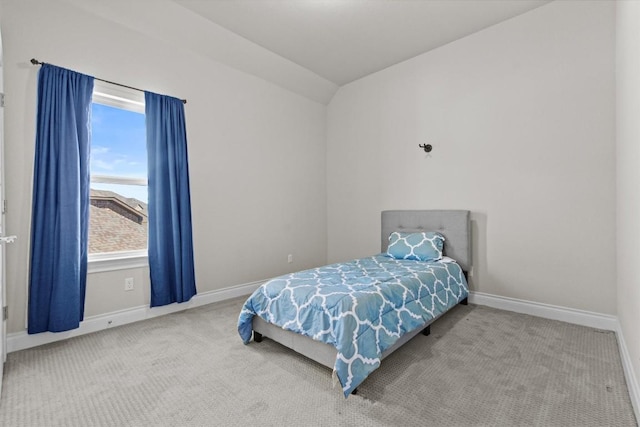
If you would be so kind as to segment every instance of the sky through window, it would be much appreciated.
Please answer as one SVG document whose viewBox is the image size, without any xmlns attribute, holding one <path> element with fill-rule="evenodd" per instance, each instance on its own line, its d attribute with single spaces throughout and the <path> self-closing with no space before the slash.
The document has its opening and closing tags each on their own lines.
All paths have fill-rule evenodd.
<svg viewBox="0 0 640 427">
<path fill-rule="evenodd" d="M 92 103 L 91 175 L 104 175 L 120 177 L 147 179 L 146 127 L 144 114 L 132 111 L 100 104 Z M 138 186 L 97 183 L 92 183 L 91 188 L 116 192 L 126 197 L 134 197 L 146 203 L 148 198 L 146 187 Z"/>
</svg>

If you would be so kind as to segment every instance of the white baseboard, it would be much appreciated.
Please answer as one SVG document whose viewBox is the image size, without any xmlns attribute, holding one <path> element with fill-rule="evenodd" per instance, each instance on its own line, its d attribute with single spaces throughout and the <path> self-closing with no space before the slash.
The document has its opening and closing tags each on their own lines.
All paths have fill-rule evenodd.
<svg viewBox="0 0 640 427">
<path fill-rule="evenodd" d="M 558 306 L 499 296 L 478 292 L 471 291 L 469 297 L 469 302 L 475 304 L 487 306 L 494 308 L 555 320 L 561 321 L 599 329 L 614 331 L 618 331 L 618 320 L 616 316 Z"/>
<path fill-rule="evenodd" d="M 556 320 L 604 330 L 615 331 L 617 338 L 622 365 L 629 394 L 636 418 L 636 420 L 640 420 L 640 390 L 637 378 L 618 318 L 615 316 L 540 303 L 476 292 L 470 292 L 469 302 L 473 304 L 488 306 L 493 308 L 521 313 L 549 319 Z"/>
<path fill-rule="evenodd" d="M 81 323 L 79 328 L 70 331 L 55 333 L 47 332 L 30 335 L 25 331 L 7 334 L 7 352 L 9 353 L 95 332 L 109 328 L 152 318 L 204 305 L 250 294 L 265 281 L 259 281 L 223 289 L 210 291 L 198 294 L 188 302 L 151 308 L 147 306 L 140 306 L 115 312 L 85 318 Z"/>
</svg>

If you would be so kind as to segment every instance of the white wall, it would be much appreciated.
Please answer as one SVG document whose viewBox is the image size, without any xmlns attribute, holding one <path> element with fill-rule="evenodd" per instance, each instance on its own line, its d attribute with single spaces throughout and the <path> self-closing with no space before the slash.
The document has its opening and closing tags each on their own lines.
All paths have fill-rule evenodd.
<svg viewBox="0 0 640 427">
<path fill-rule="evenodd" d="M 328 259 L 332 262 L 379 252 L 380 211 L 387 209 L 468 209 L 472 211 L 474 269 L 471 287 L 475 291 L 608 314 L 616 313 L 615 258 L 615 85 L 614 67 L 615 3 L 606 1 L 576 2 L 554 2 L 340 88 L 329 105 L 327 139 Z M 431 156 L 417 148 L 423 142 L 434 146 Z"/>
<path fill-rule="evenodd" d="M 7 231 L 20 237 L 18 242 L 7 248 L 7 287 L 9 310 L 8 332 L 24 330 L 25 317 L 36 101 L 37 68 L 28 62 L 32 57 L 91 75 L 161 93 L 187 98 L 186 115 L 190 162 L 196 278 L 199 292 L 211 291 L 264 279 L 293 270 L 319 265 L 326 262 L 325 106 L 267 82 L 151 35 L 136 31 L 62 0 L 3 0 L 1 21 L 5 53 L 4 70 L 6 95 L 5 122 L 7 197 L 8 202 Z M 89 274 L 86 309 L 87 316 L 111 312 L 148 303 L 148 269 Z M 136 292 L 124 292 L 123 277 L 136 277 Z M 288 253 L 294 254 L 294 264 L 287 264 Z"/>
<path fill-rule="evenodd" d="M 617 289 L 618 295 L 617 302 L 618 316 L 631 363 L 636 375 L 636 387 L 640 382 L 640 337 L 637 330 L 640 323 L 640 283 L 638 267 L 640 262 L 640 76 L 640 2 L 632 1 L 618 1 L 616 10 L 617 46 L 617 98 L 616 102 L 617 130 Z"/>
<path fill-rule="evenodd" d="M 186 109 L 189 138 L 197 284 L 200 292 L 225 288 L 324 263 L 327 255 L 331 262 L 378 252 L 379 212 L 384 209 L 457 208 L 473 210 L 475 268 L 471 286 L 477 291 L 605 313 L 616 313 L 615 262 L 614 36 L 614 5 L 609 2 L 555 2 L 341 88 L 326 112 L 324 106 L 215 61 L 203 53 L 206 45 L 182 49 L 149 23 L 137 32 L 133 18 L 112 11 L 101 18 L 77 0 L 1 0 L 5 58 L 8 232 L 21 235 L 18 243 L 7 247 L 8 302 L 10 306 L 9 333 L 24 329 L 37 69 L 27 62 L 31 57 L 153 91 L 188 98 Z M 148 270 L 140 269 L 90 275 L 86 311 L 88 317 L 148 303 Z M 123 292 L 123 278 L 134 276 L 138 285 L 135 292 Z M 435 146 L 429 157 L 416 147 L 425 141 Z M 286 264 L 286 254 L 294 253 L 294 264 Z M 184 15 L 181 22 L 196 18 Z"/>
</svg>

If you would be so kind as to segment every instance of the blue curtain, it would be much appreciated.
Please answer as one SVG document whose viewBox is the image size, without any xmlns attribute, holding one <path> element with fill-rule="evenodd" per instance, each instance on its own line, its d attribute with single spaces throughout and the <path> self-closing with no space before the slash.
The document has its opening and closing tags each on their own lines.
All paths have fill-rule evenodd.
<svg viewBox="0 0 640 427">
<path fill-rule="evenodd" d="M 189 180 L 186 132 L 183 102 L 176 98 L 145 92 L 148 164 L 149 181 L 148 186 L 149 197 L 148 204 L 148 233 L 149 262 L 151 281 L 151 307 L 165 305 L 176 302 L 187 302 L 196 292 L 193 253 Z"/>
<path fill-rule="evenodd" d="M 47 331 L 58 332 L 77 328 L 83 319 L 86 283 L 90 175 L 89 168 L 91 101 L 94 81 L 92 77 L 46 64 L 40 68 L 38 79 L 38 101 L 32 211 L 29 289 L 28 332 L 32 334 Z"/>
</svg>

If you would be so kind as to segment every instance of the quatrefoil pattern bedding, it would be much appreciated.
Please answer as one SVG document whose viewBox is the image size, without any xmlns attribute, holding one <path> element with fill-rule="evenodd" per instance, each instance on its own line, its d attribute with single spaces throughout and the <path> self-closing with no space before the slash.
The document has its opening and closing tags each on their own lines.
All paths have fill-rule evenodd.
<svg viewBox="0 0 640 427">
<path fill-rule="evenodd" d="M 346 397 L 373 371 L 380 365 L 381 354 L 404 334 L 422 326 L 439 316 L 468 296 L 467 282 L 459 265 L 454 262 L 435 261 L 431 262 L 397 259 L 386 254 L 380 254 L 375 256 L 285 275 L 271 280 L 261 286 L 251 295 L 242 308 L 238 323 L 238 331 L 245 344 L 251 340 L 253 316 L 258 315 L 266 321 L 286 329 L 334 346 L 338 350 L 334 370 Z"/>
<path fill-rule="evenodd" d="M 414 233 L 394 232 L 389 237 L 389 243 L 387 253 L 394 258 L 425 261 L 436 261 L 441 260 L 445 237 L 439 233 L 433 232 L 418 232 Z"/>
</svg>

